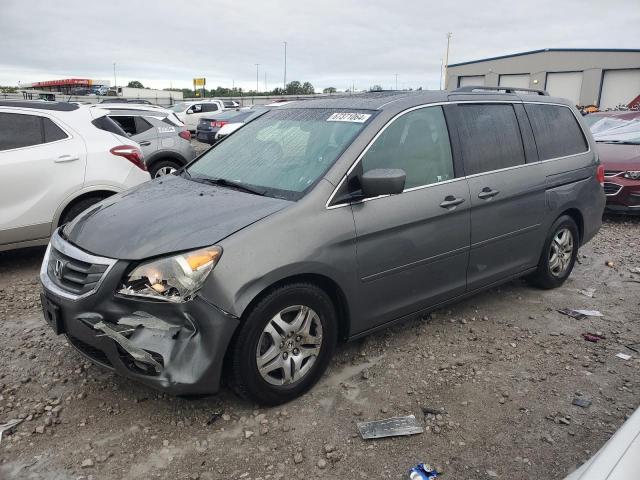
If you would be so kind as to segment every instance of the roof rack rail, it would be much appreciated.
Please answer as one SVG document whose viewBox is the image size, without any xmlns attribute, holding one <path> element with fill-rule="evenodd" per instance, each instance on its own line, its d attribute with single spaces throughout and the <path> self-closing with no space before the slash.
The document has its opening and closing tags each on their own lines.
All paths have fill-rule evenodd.
<svg viewBox="0 0 640 480">
<path fill-rule="evenodd" d="M 493 86 L 464 86 L 452 90 L 452 93 L 469 93 L 481 91 L 503 92 L 513 94 L 517 92 L 527 92 L 537 94 L 543 96 L 549 96 L 549 93 L 545 90 L 515 87 Z"/>
</svg>

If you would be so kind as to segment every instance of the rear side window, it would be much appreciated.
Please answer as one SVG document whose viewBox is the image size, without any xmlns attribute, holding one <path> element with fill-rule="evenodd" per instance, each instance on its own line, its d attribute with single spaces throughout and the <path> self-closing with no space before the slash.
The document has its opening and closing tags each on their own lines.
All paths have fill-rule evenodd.
<svg viewBox="0 0 640 480">
<path fill-rule="evenodd" d="M 127 137 L 127 134 L 123 130 L 117 123 L 107 116 L 103 116 L 97 119 L 96 119 L 91 122 L 95 127 L 101 130 L 109 132 L 123 137 Z"/>
<path fill-rule="evenodd" d="M 209 112 L 218 111 L 218 105 L 214 103 L 204 103 L 206 104 L 202 104 L 202 112 Z"/>
<path fill-rule="evenodd" d="M 401 116 L 385 129 L 372 145 L 362 159 L 363 173 L 375 169 L 395 168 L 404 170 L 406 174 L 405 188 L 409 188 L 432 184 L 448 180 L 454 178 L 454 173 L 450 142 L 444 115 L 441 107 L 437 106 L 418 109 Z"/>
<path fill-rule="evenodd" d="M 137 134 L 144 132 L 152 128 L 152 126 L 150 122 L 141 117 L 135 117 L 135 121 L 136 131 Z"/>
<path fill-rule="evenodd" d="M 525 104 L 525 108 L 533 130 L 540 160 L 544 160 L 581 153 L 588 151 L 588 145 L 581 128 L 570 109 L 562 106 L 541 104 Z"/>
<path fill-rule="evenodd" d="M 48 118 L 42 118 L 44 130 L 44 139 L 45 143 L 53 142 L 67 138 L 68 136 L 65 132 L 52 121 Z"/>
<path fill-rule="evenodd" d="M 50 119 L 34 115 L 28 115 L 8 113 L 0 113 L 0 151 L 37 145 L 67 138 L 67 135 L 53 122 Z"/>
<path fill-rule="evenodd" d="M 497 170 L 524 164 L 525 160 L 523 145 L 520 131 L 514 109 L 511 104 L 469 104 L 465 105 L 457 105 L 455 110 L 466 175 L 470 175 Z"/>
</svg>

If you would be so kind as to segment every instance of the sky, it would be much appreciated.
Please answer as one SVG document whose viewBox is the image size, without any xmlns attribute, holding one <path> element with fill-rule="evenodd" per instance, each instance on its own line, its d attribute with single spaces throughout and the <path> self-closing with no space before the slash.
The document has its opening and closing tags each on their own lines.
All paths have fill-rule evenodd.
<svg viewBox="0 0 640 480">
<path fill-rule="evenodd" d="M 256 89 L 256 63 L 259 90 L 269 90 L 284 83 L 284 42 L 287 42 L 287 80 L 310 81 L 318 91 L 325 87 L 367 89 L 376 84 L 388 89 L 397 88 L 439 89 L 441 64 L 445 54 L 447 32 L 452 32 L 449 63 L 459 62 L 543 48 L 640 48 L 640 0 L 576 0 L 496 1 L 458 0 L 454 2 L 435 2 L 431 0 L 326 0 L 319 2 L 276 0 L 209 0 L 190 2 L 159 0 L 110 0 L 106 2 L 31 0 L 0 0 L 0 86 L 64 78 L 110 79 L 113 86 L 115 65 L 118 86 L 137 79 L 150 88 L 191 88 L 193 77 L 206 77 L 208 89 L 218 86 Z"/>
</svg>

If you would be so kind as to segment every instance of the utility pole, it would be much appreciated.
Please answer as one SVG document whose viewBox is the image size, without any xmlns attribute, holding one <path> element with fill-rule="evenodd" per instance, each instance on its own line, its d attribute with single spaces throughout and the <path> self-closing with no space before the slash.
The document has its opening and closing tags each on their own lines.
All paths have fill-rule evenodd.
<svg viewBox="0 0 640 480">
<path fill-rule="evenodd" d="M 283 87 L 286 91 L 287 79 L 287 43 L 285 40 L 284 45 L 284 78 Z"/>
<path fill-rule="evenodd" d="M 445 57 L 444 66 L 444 87 L 446 91 L 448 84 L 447 72 L 449 57 L 450 46 L 450 42 L 452 37 L 452 33 L 448 31 L 447 36 L 447 44 Z"/>
<path fill-rule="evenodd" d="M 396 72 L 395 77 L 395 89 L 397 92 L 398 88 L 398 75 Z"/>
<path fill-rule="evenodd" d="M 117 88 L 116 69 L 116 64 L 114 61 L 113 65 L 114 83 L 114 88 L 118 89 Z"/>
<path fill-rule="evenodd" d="M 261 65 L 257 63 L 256 66 L 256 93 L 258 93 L 259 89 L 259 65 Z"/>
</svg>

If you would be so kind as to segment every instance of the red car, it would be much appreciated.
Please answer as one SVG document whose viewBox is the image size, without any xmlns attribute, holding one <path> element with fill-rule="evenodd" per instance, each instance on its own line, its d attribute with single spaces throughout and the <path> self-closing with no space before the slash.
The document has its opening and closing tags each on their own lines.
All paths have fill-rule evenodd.
<svg viewBox="0 0 640 480">
<path fill-rule="evenodd" d="M 607 197 L 606 210 L 615 213 L 633 213 L 640 214 L 640 112 L 604 112 L 588 115 L 585 119 L 589 124 L 597 144 L 600 160 L 605 169 L 605 178 L 604 189 Z"/>
</svg>

